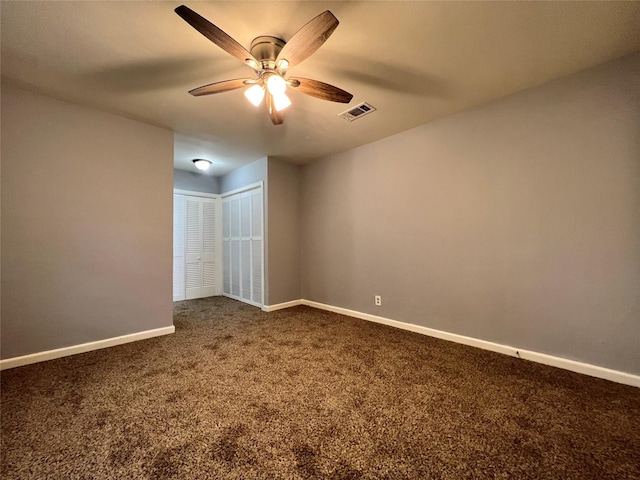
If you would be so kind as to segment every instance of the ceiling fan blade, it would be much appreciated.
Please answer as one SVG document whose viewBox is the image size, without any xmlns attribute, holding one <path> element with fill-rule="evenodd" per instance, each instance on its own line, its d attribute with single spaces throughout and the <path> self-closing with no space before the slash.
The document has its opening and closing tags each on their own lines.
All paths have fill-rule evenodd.
<svg viewBox="0 0 640 480">
<path fill-rule="evenodd" d="M 316 17 L 303 26 L 285 45 L 280 52 L 276 61 L 286 60 L 290 67 L 300 63 L 316 51 L 329 37 L 337 27 L 339 23 L 335 16 L 331 12 L 327 10 Z"/>
<path fill-rule="evenodd" d="M 175 8 L 176 13 L 200 33 L 231 55 L 237 58 L 244 63 L 249 59 L 257 63 L 252 54 L 230 36 L 206 19 L 184 5 Z"/>
<path fill-rule="evenodd" d="M 191 90 L 190 89 L 189 93 L 194 96 L 200 96 L 221 93 L 241 88 L 247 86 L 247 82 L 253 82 L 253 80 L 248 78 L 241 79 L 236 79 L 217 82 L 199 87 Z"/>
<path fill-rule="evenodd" d="M 290 80 L 294 89 L 308 95 L 325 100 L 342 103 L 349 103 L 353 97 L 353 95 L 337 87 L 317 80 L 296 77 L 294 78 L 290 78 Z"/>
<path fill-rule="evenodd" d="M 284 112 L 278 112 L 275 107 L 272 95 L 267 91 L 266 94 L 266 104 L 271 120 L 274 125 L 280 125 L 284 123 Z"/>
</svg>

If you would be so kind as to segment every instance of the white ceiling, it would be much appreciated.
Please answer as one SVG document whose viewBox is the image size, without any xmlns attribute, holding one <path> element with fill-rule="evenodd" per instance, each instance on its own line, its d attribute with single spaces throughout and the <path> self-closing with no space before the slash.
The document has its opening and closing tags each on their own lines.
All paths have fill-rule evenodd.
<svg viewBox="0 0 640 480">
<path fill-rule="evenodd" d="M 290 96 L 294 104 L 286 110 L 284 126 L 272 126 L 264 107 L 257 109 L 245 100 L 241 90 L 203 97 L 192 97 L 186 91 L 211 82 L 253 75 L 251 70 L 213 44 L 172 12 L 181 2 L 150 2 L 80 1 L 67 2 L 1 1 L 1 71 L 5 80 L 59 98 L 171 129 L 176 132 L 175 167 L 195 171 L 190 161 L 198 156 L 213 160 L 215 176 L 267 155 L 299 163 L 343 151 L 632 52 L 640 49 L 640 2 L 306 2 L 189 2 L 185 3 L 247 47 L 257 35 L 275 35 L 287 40 L 306 22 L 328 8 L 341 23 L 326 43 L 310 58 L 289 70 L 292 75 L 317 79 L 337 86 L 355 95 L 349 106 L 323 101 L 293 91 Z M 363 101 L 373 104 L 378 111 L 350 124 L 336 115 Z"/>
</svg>

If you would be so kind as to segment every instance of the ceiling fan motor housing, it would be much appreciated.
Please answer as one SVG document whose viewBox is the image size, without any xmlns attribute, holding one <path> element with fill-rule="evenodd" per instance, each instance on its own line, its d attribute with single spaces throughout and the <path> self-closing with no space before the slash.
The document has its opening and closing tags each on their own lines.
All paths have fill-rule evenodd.
<svg viewBox="0 0 640 480">
<path fill-rule="evenodd" d="M 286 42 L 279 38 L 271 36 L 258 36 L 251 42 L 250 51 L 251 55 L 261 64 L 262 68 L 269 69 L 276 69 L 275 61 L 278 55 L 284 46 Z"/>
</svg>

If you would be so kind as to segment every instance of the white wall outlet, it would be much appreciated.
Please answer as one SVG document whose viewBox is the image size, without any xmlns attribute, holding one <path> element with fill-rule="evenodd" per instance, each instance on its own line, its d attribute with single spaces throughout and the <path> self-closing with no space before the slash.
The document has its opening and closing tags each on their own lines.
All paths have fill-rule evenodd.
<svg viewBox="0 0 640 480">
<path fill-rule="evenodd" d="M 375 304 L 376 306 L 380 306 L 382 305 L 382 301 L 381 296 L 377 295 L 373 298 L 375 299 Z"/>
</svg>

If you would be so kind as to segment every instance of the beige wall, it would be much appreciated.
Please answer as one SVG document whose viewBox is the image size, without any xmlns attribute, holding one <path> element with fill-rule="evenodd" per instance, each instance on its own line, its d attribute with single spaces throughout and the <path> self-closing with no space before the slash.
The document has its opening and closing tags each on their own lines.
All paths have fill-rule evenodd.
<svg viewBox="0 0 640 480">
<path fill-rule="evenodd" d="M 640 53 L 612 63 L 568 77 L 308 165 L 302 174 L 301 243 L 303 298 L 402 321 L 638 374 L 640 365 Z M 374 307 L 373 295 L 382 295 L 383 307 Z"/>
<path fill-rule="evenodd" d="M 301 167 L 273 158 L 269 158 L 268 165 L 268 179 L 269 187 L 268 206 L 269 234 L 268 249 L 268 262 L 269 268 L 267 272 L 269 291 L 267 306 L 301 299 L 299 234 L 300 198 L 300 174 Z"/>
<path fill-rule="evenodd" d="M 170 131 L 30 93 L 3 83 L 1 144 L 2 166 L 1 192 L 2 272 L 2 358 L 8 358 L 172 325 L 172 235 L 173 135 Z"/>
</svg>

